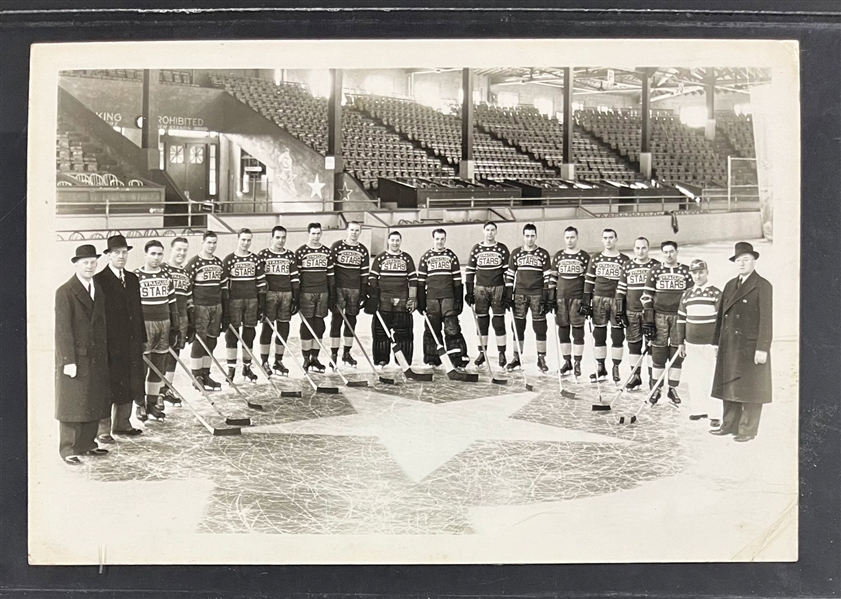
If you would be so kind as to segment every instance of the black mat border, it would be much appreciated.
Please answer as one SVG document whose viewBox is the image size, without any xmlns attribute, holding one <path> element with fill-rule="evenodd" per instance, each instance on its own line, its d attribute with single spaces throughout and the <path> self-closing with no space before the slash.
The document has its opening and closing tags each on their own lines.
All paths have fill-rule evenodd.
<svg viewBox="0 0 841 599">
<path fill-rule="evenodd" d="M 186 2 L 182 5 L 200 12 L 172 12 L 173 2 L 134 2 L 146 12 L 108 10 L 128 3 L 17 1 L 0 3 L 0 520 L 0 596 L 39 597 L 88 595 L 99 597 L 325 597 L 469 596 L 478 597 L 826 597 L 841 596 L 841 376 L 841 292 L 841 263 L 838 252 L 841 210 L 841 8 L 836 1 L 801 1 L 613 2 L 521 2 L 511 11 L 502 3 L 424 3 L 407 10 L 381 10 L 399 3 L 355 2 L 366 9 L 347 11 L 347 4 L 320 1 L 319 6 L 341 10 L 303 9 L 291 2 L 249 3 L 274 9 L 261 12 L 223 10 L 233 2 Z M 108 567 L 101 576 L 95 567 L 29 567 L 26 563 L 26 400 L 25 309 L 26 125 L 30 43 L 46 42 L 178 39 L 393 38 L 523 37 L 614 38 L 796 39 L 801 42 L 802 123 L 801 356 L 801 451 L 800 562 L 792 564 L 710 564 L 462 566 L 300 566 Z"/>
</svg>

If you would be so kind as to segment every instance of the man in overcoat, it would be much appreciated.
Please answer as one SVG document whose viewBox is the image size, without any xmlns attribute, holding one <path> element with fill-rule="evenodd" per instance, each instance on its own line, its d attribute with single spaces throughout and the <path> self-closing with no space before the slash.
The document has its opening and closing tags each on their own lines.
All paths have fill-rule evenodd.
<svg viewBox="0 0 841 599">
<path fill-rule="evenodd" d="M 95 440 L 99 420 L 110 412 L 110 394 L 106 339 L 105 298 L 101 288 L 93 279 L 99 255 L 92 244 L 77 247 L 75 256 L 71 259 L 77 272 L 56 290 L 55 317 L 56 396 L 55 417 L 60 423 L 60 436 L 59 453 L 67 465 L 81 465 L 79 455 L 97 456 L 106 455 L 108 451 L 97 447 Z"/>
<path fill-rule="evenodd" d="M 763 404 L 770 403 L 772 399 L 772 381 L 770 353 L 773 332 L 772 325 L 772 284 L 755 272 L 755 263 L 759 256 L 750 243 L 738 242 L 731 260 L 738 266 L 738 276 L 727 283 L 723 291 L 712 343 L 718 348 L 712 392 L 711 396 L 723 400 L 723 414 L 721 427 L 709 432 L 715 435 L 735 435 L 735 441 L 742 442 L 751 441 L 757 434 Z"/>
<path fill-rule="evenodd" d="M 111 414 L 100 421 L 97 440 L 104 443 L 114 443 L 113 434 L 133 436 L 143 432 L 133 427 L 130 421 L 132 403 L 145 406 L 145 373 L 143 354 L 146 335 L 137 275 L 125 269 L 128 253 L 132 248 L 128 245 L 124 236 L 118 234 L 108 238 L 105 252 L 108 258 L 108 265 L 93 277 L 104 293 L 107 334 L 108 360 L 110 383 Z"/>
</svg>

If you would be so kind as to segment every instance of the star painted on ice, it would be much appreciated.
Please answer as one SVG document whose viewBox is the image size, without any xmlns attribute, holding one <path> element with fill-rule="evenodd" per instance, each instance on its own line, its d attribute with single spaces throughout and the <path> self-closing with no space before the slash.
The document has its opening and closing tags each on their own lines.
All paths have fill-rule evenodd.
<svg viewBox="0 0 841 599">
<path fill-rule="evenodd" d="M 311 188 L 311 197 L 318 197 L 319 199 L 323 199 L 322 193 L 322 189 L 325 185 L 325 183 L 320 182 L 318 174 L 316 174 L 314 182 L 308 184 Z"/>
<path fill-rule="evenodd" d="M 344 389 L 343 394 L 358 413 L 350 415 L 339 416 L 254 427 L 243 429 L 243 433 L 268 433 L 283 434 L 375 437 L 383 444 L 407 476 L 415 482 L 419 482 L 478 440 L 611 443 L 629 443 L 623 440 L 592 433 L 524 421 L 509 418 L 534 398 L 533 393 L 518 393 L 436 404 L 405 399 L 370 390 Z"/>
<path fill-rule="evenodd" d="M 342 187 L 340 191 L 341 196 L 340 197 L 341 201 L 345 202 L 350 200 L 350 197 L 354 190 L 349 188 L 345 180 Z"/>
</svg>

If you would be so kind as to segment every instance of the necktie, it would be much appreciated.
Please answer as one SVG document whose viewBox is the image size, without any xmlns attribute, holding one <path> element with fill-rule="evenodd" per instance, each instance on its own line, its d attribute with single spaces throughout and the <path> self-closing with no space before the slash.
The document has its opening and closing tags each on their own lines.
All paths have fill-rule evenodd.
<svg viewBox="0 0 841 599">
<path fill-rule="evenodd" d="M 120 278 L 122 286 L 125 288 L 126 284 L 123 270 L 121 270 L 120 273 Z"/>
<path fill-rule="evenodd" d="M 94 299 L 94 296 L 93 285 L 91 282 L 88 286 L 87 290 L 92 300 Z"/>
<path fill-rule="evenodd" d="M 742 278 L 740 277 L 738 277 L 737 282 L 737 289 L 739 289 L 742 283 Z"/>
</svg>

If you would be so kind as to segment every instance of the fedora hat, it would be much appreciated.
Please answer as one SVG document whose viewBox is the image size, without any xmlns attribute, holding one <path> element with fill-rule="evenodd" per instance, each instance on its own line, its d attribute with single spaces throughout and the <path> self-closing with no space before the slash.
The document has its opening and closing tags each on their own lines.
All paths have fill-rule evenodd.
<svg viewBox="0 0 841 599">
<path fill-rule="evenodd" d="M 118 234 L 108 237 L 107 242 L 107 247 L 103 252 L 108 253 L 113 250 L 122 248 L 126 248 L 127 250 L 131 250 L 132 246 L 128 245 L 125 237 L 121 234 Z"/>
<path fill-rule="evenodd" d="M 734 255 L 728 259 L 733 262 L 740 256 L 744 254 L 752 254 L 756 260 L 759 258 L 760 254 L 754 250 L 752 244 L 748 242 L 736 242 L 734 250 Z"/>
<path fill-rule="evenodd" d="M 71 258 L 71 262 L 75 263 L 79 260 L 87 258 L 99 258 L 102 254 L 97 254 L 94 246 L 89 244 L 77 246 L 75 256 Z"/>
</svg>

